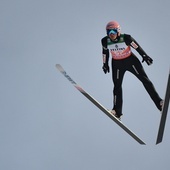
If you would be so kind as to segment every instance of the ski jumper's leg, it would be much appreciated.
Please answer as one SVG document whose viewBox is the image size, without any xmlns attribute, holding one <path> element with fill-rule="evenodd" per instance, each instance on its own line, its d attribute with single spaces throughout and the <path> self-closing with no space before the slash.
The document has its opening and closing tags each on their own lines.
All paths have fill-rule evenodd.
<svg viewBox="0 0 170 170">
<path fill-rule="evenodd" d="M 160 105 L 160 101 L 162 101 L 162 100 L 156 91 L 154 86 L 147 76 L 141 63 L 137 57 L 133 56 L 129 59 L 132 61 L 129 62 L 128 71 L 129 71 L 135 75 L 143 84 L 146 90 L 155 104 L 158 109 L 160 110 L 163 108 Z"/>
<path fill-rule="evenodd" d="M 123 76 L 124 78 L 125 69 L 123 69 L 122 65 L 122 61 L 118 61 L 112 60 L 112 78 L 114 86 L 113 91 L 113 110 L 115 110 L 117 115 L 120 116 L 122 115 L 122 109 L 123 101 L 122 86 Z"/>
</svg>

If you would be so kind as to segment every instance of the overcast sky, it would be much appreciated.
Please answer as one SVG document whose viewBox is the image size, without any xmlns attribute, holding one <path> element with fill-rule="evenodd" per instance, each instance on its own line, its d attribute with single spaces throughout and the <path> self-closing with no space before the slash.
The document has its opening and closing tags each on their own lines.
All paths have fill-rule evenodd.
<svg viewBox="0 0 170 170">
<path fill-rule="evenodd" d="M 55 68 L 56 63 L 61 64 L 70 76 L 88 92 L 108 109 L 112 109 L 112 91 L 113 87 L 111 74 L 105 75 L 102 70 L 102 58 L 100 41 L 105 35 L 105 25 L 111 20 L 117 20 L 122 28 L 122 33 L 131 34 L 154 61 L 152 66 L 142 63 L 145 70 L 161 97 L 164 98 L 167 79 L 170 63 L 169 37 L 170 23 L 169 0 L 158 1 L 152 0 L 145 1 L 129 0 L 114 1 L 108 0 L 101 1 L 81 0 L 0 0 L 0 7 L 0 127 L 0 170 L 7 170 L 123 170 L 165 170 L 170 169 L 170 136 L 168 132 L 170 128 L 170 118 L 168 114 L 163 141 L 160 145 L 155 145 L 160 119 L 160 114 L 140 82 L 131 74 L 127 72 L 124 79 L 123 86 L 124 103 L 123 108 L 124 115 L 122 122 L 138 135 L 148 145 L 144 146 L 139 144 L 74 88 Z M 143 59 L 135 52 L 141 61 Z"/>
</svg>

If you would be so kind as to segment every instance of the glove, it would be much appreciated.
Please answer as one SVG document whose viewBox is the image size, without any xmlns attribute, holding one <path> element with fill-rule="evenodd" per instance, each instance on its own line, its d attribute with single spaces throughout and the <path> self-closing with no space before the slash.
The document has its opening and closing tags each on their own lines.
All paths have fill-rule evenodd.
<svg viewBox="0 0 170 170">
<path fill-rule="evenodd" d="M 102 68 L 105 74 L 108 72 L 109 74 L 110 70 L 108 63 L 103 63 L 103 67 Z"/>
<path fill-rule="evenodd" d="M 151 65 L 153 63 L 153 59 L 146 55 L 143 55 L 143 57 L 142 64 L 144 61 L 149 65 Z"/>
</svg>

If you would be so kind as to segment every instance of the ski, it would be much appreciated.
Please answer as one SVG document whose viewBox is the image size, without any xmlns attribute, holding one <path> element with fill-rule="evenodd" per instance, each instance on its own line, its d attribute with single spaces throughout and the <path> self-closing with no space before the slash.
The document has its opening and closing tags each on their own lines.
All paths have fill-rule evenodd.
<svg viewBox="0 0 170 170">
<path fill-rule="evenodd" d="M 134 133 L 126 126 L 119 120 L 114 116 L 103 106 L 95 99 L 89 94 L 80 86 L 70 77 L 62 67 L 60 64 L 56 64 L 57 69 L 73 84 L 76 89 L 80 92 L 88 99 L 103 112 L 109 117 L 118 125 L 133 138 L 139 143 L 143 145 L 146 145 L 144 141 L 143 141 Z"/>
<path fill-rule="evenodd" d="M 167 84 L 166 91 L 165 95 L 163 108 L 161 114 L 161 118 L 159 127 L 158 132 L 156 144 L 158 144 L 162 142 L 163 138 L 163 137 L 165 126 L 167 116 L 169 103 L 170 97 L 170 71 L 169 73 L 168 80 Z"/>
</svg>

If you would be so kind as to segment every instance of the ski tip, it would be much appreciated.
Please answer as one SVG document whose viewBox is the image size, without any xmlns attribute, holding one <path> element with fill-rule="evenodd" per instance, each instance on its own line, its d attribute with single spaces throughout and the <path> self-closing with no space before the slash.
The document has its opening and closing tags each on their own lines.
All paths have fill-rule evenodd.
<svg viewBox="0 0 170 170">
<path fill-rule="evenodd" d="M 59 64 L 54 65 L 58 68 L 62 66 Z"/>
<path fill-rule="evenodd" d="M 56 64 L 56 68 L 61 72 L 65 71 L 64 70 L 60 64 Z"/>
</svg>

